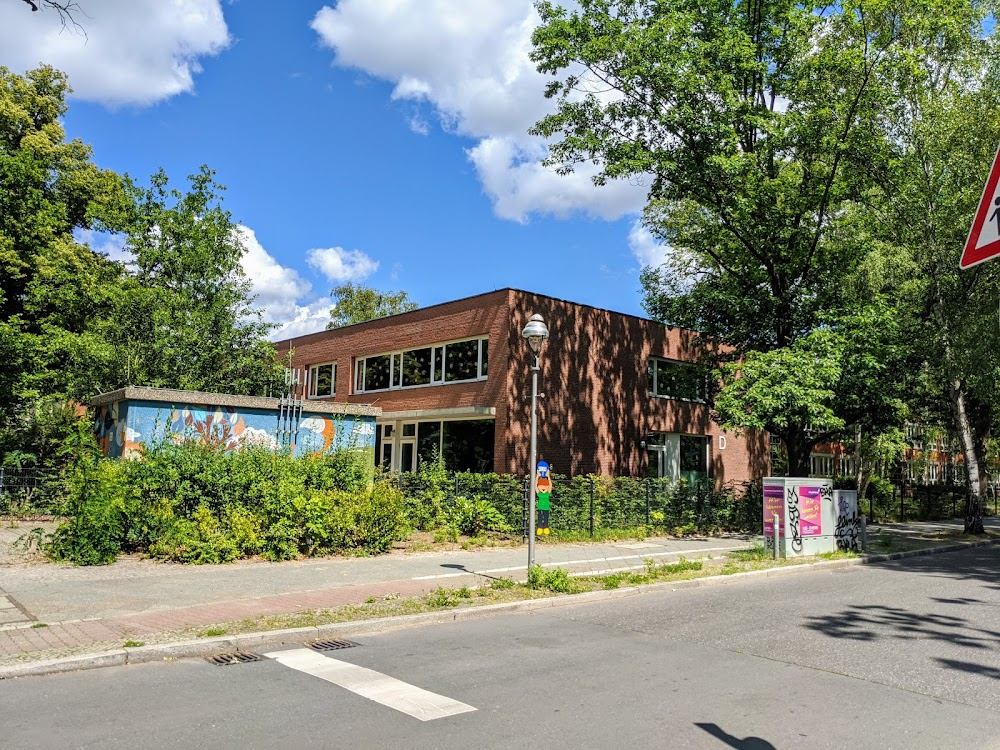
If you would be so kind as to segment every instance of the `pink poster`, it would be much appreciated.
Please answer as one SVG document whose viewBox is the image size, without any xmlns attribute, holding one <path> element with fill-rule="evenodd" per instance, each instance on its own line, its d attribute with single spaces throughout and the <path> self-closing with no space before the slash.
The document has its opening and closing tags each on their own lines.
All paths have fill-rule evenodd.
<svg viewBox="0 0 1000 750">
<path fill-rule="evenodd" d="M 822 523 L 821 516 L 820 487 L 801 486 L 799 490 L 800 530 L 800 536 L 805 537 L 820 536 Z"/>
<path fill-rule="evenodd" d="M 764 534 L 767 536 L 774 536 L 773 517 L 776 513 L 779 518 L 779 524 L 784 524 L 784 486 L 780 484 L 776 485 L 769 484 L 765 484 L 763 490 L 764 499 L 763 503 L 764 525 Z"/>
</svg>

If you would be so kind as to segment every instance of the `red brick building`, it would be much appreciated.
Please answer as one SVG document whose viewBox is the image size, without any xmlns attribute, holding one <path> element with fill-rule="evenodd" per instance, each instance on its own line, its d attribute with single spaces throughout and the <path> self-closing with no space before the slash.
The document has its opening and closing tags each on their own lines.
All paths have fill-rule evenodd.
<svg viewBox="0 0 1000 750">
<path fill-rule="evenodd" d="M 704 372 L 693 364 L 695 333 L 635 317 L 513 289 L 504 289 L 372 321 L 277 342 L 279 354 L 292 353 L 292 366 L 309 372 L 309 398 L 372 404 L 383 409 L 377 425 L 376 460 L 394 470 L 415 470 L 419 461 L 439 451 L 450 469 L 524 474 L 528 471 L 531 351 L 520 333 L 532 314 L 541 314 L 551 333 L 541 352 L 538 455 L 562 475 L 592 473 L 633 476 L 711 476 L 717 485 L 764 476 L 768 471 L 769 447 L 765 434 L 736 435 L 719 430 L 703 400 L 708 382 Z"/>
</svg>

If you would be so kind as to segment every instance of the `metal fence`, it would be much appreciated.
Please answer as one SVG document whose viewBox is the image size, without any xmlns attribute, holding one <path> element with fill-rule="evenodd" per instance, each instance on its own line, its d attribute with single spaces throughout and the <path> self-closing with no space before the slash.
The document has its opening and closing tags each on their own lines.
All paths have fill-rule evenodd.
<svg viewBox="0 0 1000 750">
<path fill-rule="evenodd" d="M 642 526 L 671 533 L 689 533 L 706 530 L 755 531 L 761 527 L 762 503 L 760 486 L 750 483 L 714 490 L 710 483 L 692 484 L 664 479 L 640 479 L 628 477 L 602 477 L 589 475 L 577 477 L 552 476 L 550 525 L 554 530 L 580 532 L 595 536 L 598 531 L 608 529 L 632 529 Z M 528 495 L 528 478 L 509 475 L 456 474 L 445 483 L 429 486 L 426 478 L 418 474 L 401 474 L 398 478 L 400 488 L 411 501 L 439 502 L 445 508 L 459 497 L 486 500 L 502 515 L 508 527 L 527 533 Z"/>
<path fill-rule="evenodd" d="M 51 513 L 62 498 L 63 484 L 59 474 L 51 470 L 31 467 L 21 469 L 0 467 L 0 515 L 23 515 Z"/>
<path fill-rule="evenodd" d="M 932 521 L 964 516 L 967 499 L 967 489 L 964 485 L 946 484 L 930 484 L 926 485 L 894 485 L 892 497 L 871 493 L 859 503 L 859 510 L 867 509 L 868 519 L 873 522 Z M 985 488 L 981 502 L 982 515 L 997 515 L 1000 508 L 1000 488 L 990 483 Z"/>
</svg>

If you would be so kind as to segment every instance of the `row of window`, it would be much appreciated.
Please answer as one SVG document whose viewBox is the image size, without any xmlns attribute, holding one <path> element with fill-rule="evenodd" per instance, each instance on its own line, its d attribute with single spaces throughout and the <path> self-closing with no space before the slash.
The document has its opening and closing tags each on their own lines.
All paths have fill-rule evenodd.
<svg viewBox="0 0 1000 750">
<path fill-rule="evenodd" d="M 484 380 L 488 378 L 488 339 L 484 337 L 360 358 L 356 361 L 354 393 L 364 393 L 457 382 Z M 707 401 L 710 380 L 706 369 L 701 365 L 651 356 L 648 369 L 648 390 L 651 395 L 674 399 L 701 402 Z M 325 363 L 311 366 L 309 373 L 309 396 L 315 398 L 336 396 L 337 363 Z"/>
<path fill-rule="evenodd" d="M 360 393 L 456 382 L 482 380 L 488 377 L 488 338 L 478 338 L 444 344 L 361 358 L 356 361 L 355 392 Z"/>
<path fill-rule="evenodd" d="M 484 337 L 356 359 L 355 393 L 364 393 L 447 383 L 485 380 L 488 376 L 488 339 Z M 322 363 L 309 367 L 309 397 L 316 398 L 336 396 L 337 363 Z"/>
</svg>

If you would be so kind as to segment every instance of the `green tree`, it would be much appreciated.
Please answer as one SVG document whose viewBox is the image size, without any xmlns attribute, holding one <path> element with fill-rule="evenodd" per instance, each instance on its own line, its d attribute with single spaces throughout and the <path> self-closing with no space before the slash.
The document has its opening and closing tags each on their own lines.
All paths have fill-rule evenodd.
<svg viewBox="0 0 1000 750">
<path fill-rule="evenodd" d="M 252 308 L 251 285 L 240 266 L 244 248 L 230 214 L 221 207 L 220 191 L 225 189 L 214 181 L 214 172 L 204 165 L 197 174 L 190 176 L 187 192 L 169 188 L 167 175 L 160 169 L 146 189 L 129 182 L 128 189 L 134 201 L 127 220 L 128 248 L 133 257 L 127 287 L 119 300 L 116 318 L 106 330 L 114 342 L 117 359 L 117 377 L 120 383 L 261 395 L 280 385 L 283 371 L 265 337 L 271 326 L 262 322 L 260 312 Z"/>
<path fill-rule="evenodd" d="M 788 451 L 790 474 L 806 475 L 811 446 L 844 430 L 859 418 L 896 420 L 899 401 L 886 383 L 867 381 L 846 367 L 826 368 L 833 351 L 866 364 L 873 352 L 848 352 L 878 330 L 843 326 L 854 317 L 879 318 L 879 303 L 860 305 L 843 294 L 842 280 L 864 256 L 865 248 L 833 238 L 829 232 L 846 201 L 875 179 L 867 166 L 882 163 L 887 146 L 873 124 L 886 115 L 899 81 L 908 76 L 915 49 L 963 42 L 981 29 L 959 0 L 855 1 L 831 5 L 772 0 L 709 4 L 694 0 L 582 0 L 573 13 L 544 0 L 537 5 L 543 22 L 534 35 L 533 57 L 542 72 L 555 76 L 545 93 L 556 100 L 556 111 L 538 122 L 532 132 L 553 139 L 550 161 L 565 172 L 586 161 L 598 165 L 597 183 L 624 178 L 649 180 L 645 224 L 671 251 L 671 263 L 642 273 L 646 311 L 666 323 L 698 329 L 725 346 L 721 364 L 743 360 L 748 365 L 721 367 L 725 380 L 718 404 L 726 426 L 758 426 L 780 436 Z M 765 384 L 777 381 L 769 365 L 783 366 L 786 379 L 820 366 L 819 379 L 778 401 L 765 392 Z M 867 375 L 886 374 L 887 368 L 868 367 Z M 758 388 L 747 378 L 762 378 Z"/>
<path fill-rule="evenodd" d="M 326 325 L 327 329 L 333 329 L 414 310 L 418 308 L 417 304 L 409 299 L 406 291 L 390 292 L 381 292 L 365 285 L 348 282 L 334 288 L 331 293 L 335 301 L 335 305 L 331 310 L 331 321 Z"/>
<path fill-rule="evenodd" d="M 16 403 L 50 393 L 82 401 L 94 392 L 92 387 L 110 360 L 110 348 L 94 330 L 94 321 L 111 315 L 124 269 L 74 240 L 76 229 L 117 229 L 126 197 L 120 177 L 91 163 L 91 149 L 78 140 L 67 141 L 60 120 L 67 110 L 65 99 L 70 90 L 64 75 L 50 67 L 41 67 L 22 76 L 0 67 L 0 404 L 8 415 Z"/>
<path fill-rule="evenodd" d="M 966 510 L 966 532 L 982 533 L 981 504 L 986 478 L 986 449 L 1000 410 L 1000 334 L 996 314 L 1000 292 L 1000 268 L 995 261 L 960 272 L 958 262 L 1000 135 L 1000 69 L 995 37 L 977 37 L 926 51 L 911 69 L 911 76 L 902 82 L 891 115 L 880 122 L 886 142 L 892 145 L 892 156 L 861 204 L 844 216 L 844 233 L 854 233 L 853 241 L 872 249 L 856 275 L 859 294 L 892 294 L 903 325 L 920 386 L 914 403 L 923 421 L 945 427 L 958 440 L 968 478 L 969 498 Z M 985 10 L 973 3 L 965 12 L 976 21 L 982 18 Z"/>
</svg>

